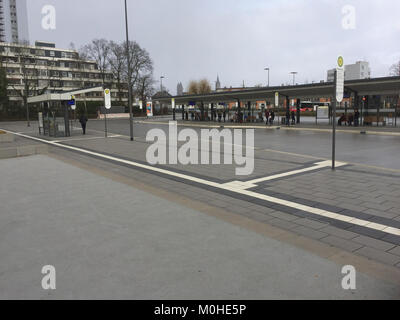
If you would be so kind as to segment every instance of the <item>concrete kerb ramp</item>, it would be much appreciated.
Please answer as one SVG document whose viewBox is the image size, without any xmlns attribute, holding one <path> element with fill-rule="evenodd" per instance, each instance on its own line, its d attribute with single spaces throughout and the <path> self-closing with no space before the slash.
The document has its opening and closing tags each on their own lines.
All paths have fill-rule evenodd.
<svg viewBox="0 0 400 320">
<path fill-rule="evenodd" d="M 48 146 L 43 144 L 34 144 L 30 141 L 23 139 L 18 138 L 13 134 L 4 130 L 0 130 L 0 159 L 4 159 L 35 155 L 40 154 L 48 154 Z"/>
</svg>

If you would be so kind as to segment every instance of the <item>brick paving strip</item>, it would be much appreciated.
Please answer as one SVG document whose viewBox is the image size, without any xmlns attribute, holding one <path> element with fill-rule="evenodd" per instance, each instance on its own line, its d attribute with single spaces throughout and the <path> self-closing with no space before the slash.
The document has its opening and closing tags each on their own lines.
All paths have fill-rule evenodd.
<svg viewBox="0 0 400 320">
<path fill-rule="evenodd" d="M 238 213 L 283 229 L 288 230 L 309 238 L 318 240 L 333 246 L 347 250 L 390 265 L 400 266 L 399 247 L 393 244 L 400 244 L 400 231 L 399 224 L 393 225 L 396 221 L 388 219 L 379 221 L 385 223 L 377 223 L 373 220 L 368 220 L 369 216 L 364 216 L 365 219 L 361 219 L 355 215 L 339 214 L 337 210 L 330 211 L 331 207 L 319 208 L 274 196 L 267 195 L 248 190 L 243 190 L 243 185 L 238 188 L 231 185 L 208 180 L 184 174 L 161 168 L 150 166 L 144 162 L 116 157 L 108 154 L 75 147 L 56 142 L 33 137 L 18 133 L 19 136 L 78 153 L 83 154 L 130 168 L 135 167 L 143 169 L 142 171 L 175 181 L 186 185 L 184 192 L 188 191 L 192 187 L 199 187 L 205 190 L 209 190 L 219 197 L 225 196 L 250 204 L 246 214 L 242 207 Z M 215 206 L 226 207 L 226 202 L 216 200 Z M 226 208 L 234 213 L 236 208 Z M 192 189 L 192 195 L 197 195 Z M 268 216 L 264 213 L 269 210 Z"/>
<path fill-rule="evenodd" d="M 103 154 L 76 147 L 61 144 L 57 142 L 45 140 L 18 133 L 13 133 L 19 136 L 39 141 L 55 146 L 83 153 L 117 162 L 123 163 L 128 165 L 137 167 L 188 181 L 231 192 L 250 197 L 264 201 L 310 213 L 323 217 L 379 231 L 396 236 L 400 236 L 400 229 L 395 227 L 385 225 L 341 214 L 336 213 L 297 203 L 258 193 L 243 189 L 242 185 L 237 186 L 230 184 L 222 184 L 199 178 L 148 165 Z"/>
</svg>

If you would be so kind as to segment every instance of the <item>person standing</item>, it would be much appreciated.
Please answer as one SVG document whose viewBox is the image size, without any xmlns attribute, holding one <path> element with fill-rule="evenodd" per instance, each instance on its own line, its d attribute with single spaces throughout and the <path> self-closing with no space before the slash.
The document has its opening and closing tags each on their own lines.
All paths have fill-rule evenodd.
<svg viewBox="0 0 400 320">
<path fill-rule="evenodd" d="M 266 124 L 268 125 L 270 114 L 268 110 L 266 110 L 265 113 L 266 120 Z"/>
<path fill-rule="evenodd" d="M 359 122 L 360 114 L 358 110 L 359 109 L 356 109 L 354 115 L 354 126 L 357 127 L 359 126 Z"/>
<path fill-rule="evenodd" d="M 223 120 L 225 124 L 226 121 L 226 112 L 224 109 L 223 114 Z"/>
<path fill-rule="evenodd" d="M 273 111 L 271 111 L 270 121 L 270 125 L 273 125 L 275 117 L 275 112 Z"/>
<path fill-rule="evenodd" d="M 291 114 L 291 121 L 292 125 L 295 125 L 295 113 L 292 109 Z"/>
<path fill-rule="evenodd" d="M 86 125 L 88 121 L 88 119 L 85 114 L 82 113 L 82 114 L 79 119 L 79 121 L 81 124 L 82 129 L 83 131 L 83 135 L 87 134 L 86 133 Z"/>
</svg>

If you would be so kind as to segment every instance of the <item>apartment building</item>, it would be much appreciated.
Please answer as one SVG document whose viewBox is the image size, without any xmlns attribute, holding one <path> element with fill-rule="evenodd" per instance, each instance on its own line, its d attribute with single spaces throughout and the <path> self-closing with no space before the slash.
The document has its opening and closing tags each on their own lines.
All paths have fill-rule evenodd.
<svg viewBox="0 0 400 320">
<path fill-rule="evenodd" d="M 29 43 L 28 19 L 27 14 L 27 0 L 0 0 L 0 42 L 18 43 L 25 42 Z"/>
<path fill-rule="evenodd" d="M 36 41 L 34 46 L 11 43 L 0 43 L 0 64 L 6 70 L 8 86 L 8 96 L 11 105 L 20 105 L 23 101 L 22 96 L 33 96 L 44 93 L 62 93 L 84 88 L 97 87 L 104 85 L 112 89 L 112 98 L 115 100 L 118 96 L 117 85 L 111 72 L 104 73 L 104 78 L 95 61 L 85 60 L 81 59 L 77 51 L 57 48 L 54 43 Z M 102 92 L 94 92 L 88 93 L 83 97 L 89 101 L 102 101 Z M 127 89 L 121 92 L 122 100 L 127 101 Z"/>
<path fill-rule="evenodd" d="M 345 81 L 367 79 L 371 77 L 371 71 L 369 66 L 369 62 L 363 61 L 357 61 L 355 64 L 345 65 Z M 334 75 L 335 69 L 332 69 L 327 71 L 327 82 L 333 82 L 334 80 Z"/>
</svg>

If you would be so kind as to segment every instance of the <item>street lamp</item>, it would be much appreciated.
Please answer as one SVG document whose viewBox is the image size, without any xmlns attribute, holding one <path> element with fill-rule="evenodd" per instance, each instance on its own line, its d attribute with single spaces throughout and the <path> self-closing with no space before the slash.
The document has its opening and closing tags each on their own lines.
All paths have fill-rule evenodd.
<svg viewBox="0 0 400 320">
<path fill-rule="evenodd" d="M 299 73 L 297 72 L 290 72 L 293 76 L 293 85 L 295 85 L 295 75 Z"/>
<path fill-rule="evenodd" d="M 160 93 L 162 94 L 163 91 L 162 86 L 162 79 L 166 78 L 164 76 L 160 76 Z"/>
<path fill-rule="evenodd" d="M 270 85 L 270 68 L 266 68 L 263 70 L 268 71 L 268 88 Z"/>
<path fill-rule="evenodd" d="M 131 70 L 130 61 L 129 46 L 128 25 L 127 5 L 127 1 L 125 0 L 125 12 L 126 32 L 126 56 L 127 60 L 128 76 L 128 99 L 130 118 L 130 140 L 132 141 L 134 140 L 133 133 L 133 121 L 132 102 L 132 98 L 131 77 Z"/>
</svg>

